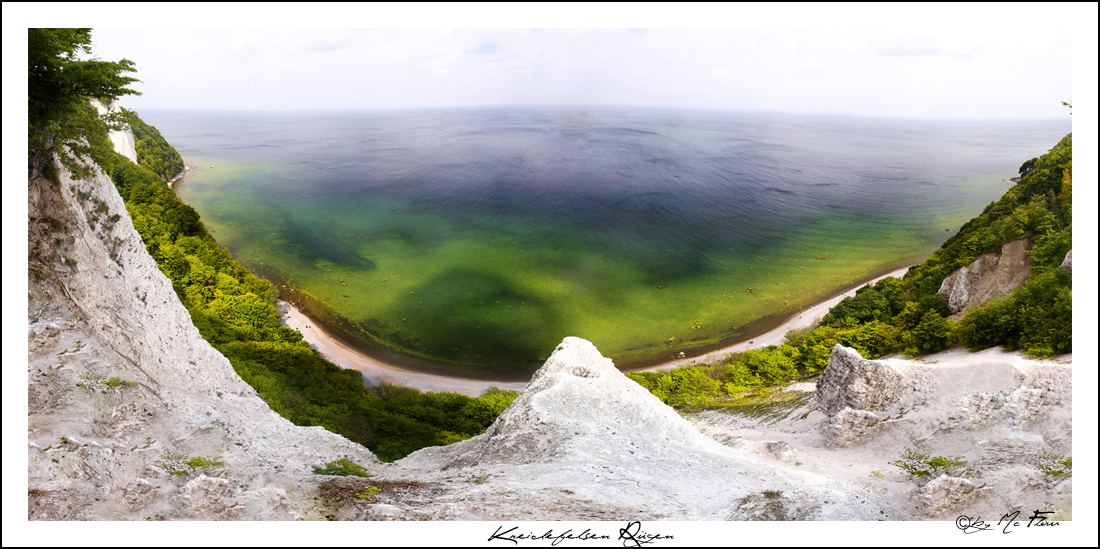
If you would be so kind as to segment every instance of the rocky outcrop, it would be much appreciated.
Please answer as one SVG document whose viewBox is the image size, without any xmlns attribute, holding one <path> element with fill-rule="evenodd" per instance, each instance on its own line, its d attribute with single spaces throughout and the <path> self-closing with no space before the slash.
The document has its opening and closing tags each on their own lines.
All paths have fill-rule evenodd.
<svg viewBox="0 0 1100 549">
<path fill-rule="evenodd" d="M 816 407 L 826 415 L 819 428 L 828 446 L 836 448 L 855 445 L 875 439 L 891 420 L 895 422 L 934 401 L 938 401 L 940 410 L 947 413 L 936 419 L 939 428 L 975 430 L 996 424 L 1014 427 L 1035 422 L 1042 417 L 1056 425 L 1052 431 L 1060 433 L 1057 438 L 1068 436 L 1070 429 L 1067 415 L 1055 421 L 1049 414 L 1052 409 L 1062 409 L 1070 399 L 1069 368 L 1037 367 L 1032 363 L 1010 364 L 982 364 L 966 368 L 928 366 L 920 362 L 864 359 L 854 349 L 836 345 L 824 372 L 819 376 L 812 399 Z M 968 376 L 987 378 L 987 382 L 977 384 L 967 381 Z"/>
<path fill-rule="evenodd" d="M 845 408 L 860 410 L 876 411 L 897 400 L 903 384 L 903 376 L 895 367 L 876 361 L 866 360 L 854 349 L 837 344 L 833 349 L 827 367 L 818 378 L 813 398 L 821 409 L 830 416 L 835 416 Z"/>
<path fill-rule="evenodd" d="M 137 163 L 136 146 L 136 140 L 131 129 L 127 126 L 124 130 L 118 131 L 109 131 L 108 136 L 112 144 L 114 151 L 125 156 L 132 162 Z M 115 100 L 111 101 L 108 105 L 104 105 L 97 99 L 92 98 L 89 102 L 96 108 L 98 116 L 102 116 L 109 113 L 120 113 L 120 108 Z"/>
<path fill-rule="evenodd" d="M 828 365 L 819 377 L 812 397 L 817 406 L 828 416 L 821 428 L 829 447 L 842 447 L 856 444 L 873 436 L 886 414 L 880 413 L 898 403 L 906 381 L 904 376 L 896 367 L 880 362 L 863 359 L 859 353 L 853 349 L 837 344 L 832 351 Z"/>
<path fill-rule="evenodd" d="M 626 377 L 588 341 L 571 337 L 564 339 L 544 365 L 533 376 L 526 389 L 482 436 L 446 447 L 425 450 L 424 454 L 446 459 L 445 465 L 463 467 L 479 464 L 505 463 L 522 464 L 569 456 L 578 445 L 587 446 L 583 438 L 599 439 L 600 453 L 621 457 L 629 462 L 634 455 L 667 453 L 670 447 L 681 447 L 687 451 L 722 451 L 721 446 L 701 434 L 688 422 L 642 387 Z M 411 465 L 419 460 L 409 457 L 403 464 Z"/>
<path fill-rule="evenodd" d="M 983 254 L 970 264 L 953 272 L 944 279 L 937 293 L 947 299 L 952 318 L 959 319 L 970 309 L 983 304 L 997 297 L 1007 295 L 1026 281 L 1030 274 L 1030 265 L 1028 261 L 1028 253 L 1033 244 L 1030 239 L 1023 238 L 1004 243 L 1000 252 L 991 252 Z"/>
<path fill-rule="evenodd" d="M 1072 249 L 1067 252 L 1064 260 L 1060 266 L 1072 275 Z"/>
<path fill-rule="evenodd" d="M 669 518 L 685 520 L 775 518 L 783 519 L 866 520 L 898 515 L 902 512 L 877 495 L 803 471 L 776 458 L 794 453 L 781 444 L 771 446 L 767 458 L 725 446 L 704 435 L 672 409 L 618 371 L 589 341 L 567 337 L 533 378 L 527 388 L 484 434 L 450 446 L 423 449 L 396 463 L 409 477 L 452 485 L 455 491 L 441 496 L 427 512 L 435 518 L 470 520 L 501 518 L 549 520 L 584 517 L 608 520 Z"/>
<path fill-rule="evenodd" d="M 28 186 L 29 240 L 28 353 L 28 459 L 29 517 L 34 520 L 269 519 L 321 518 L 313 497 L 324 477 L 312 474 L 312 467 L 346 456 L 367 467 L 382 467 L 369 451 L 319 427 L 297 427 L 273 412 L 234 371 L 228 360 L 203 340 L 171 286 L 148 253 L 109 177 L 100 175 L 73 181 L 63 172 L 57 182 L 33 177 Z M 211 460 L 182 463 L 198 456 Z"/>
<path fill-rule="evenodd" d="M 982 491 L 993 492 L 991 488 L 980 488 L 970 480 L 944 474 L 927 483 L 919 492 L 918 499 L 926 514 L 935 516 L 942 513 L 961 508 L 972 500 L 980 495 Z"/>
</svg>

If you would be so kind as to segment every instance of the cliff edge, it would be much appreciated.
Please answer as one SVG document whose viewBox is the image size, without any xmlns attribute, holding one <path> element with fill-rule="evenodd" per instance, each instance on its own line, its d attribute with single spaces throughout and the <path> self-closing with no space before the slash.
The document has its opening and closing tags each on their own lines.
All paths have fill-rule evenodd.
<svg viewBox="0 0 1100 549">
<path fill-rule="evenodd" d="M 954 512 L 995 516 L 1017 508 L 1050 510 L 1053 521 L 1070 517 L 1073 480 L 1045 475 L 1037 466 L 1047 453 L 1068 453 L 1071 447 L 1071 356 L 1059 361 L 1029 360 L 1018 353 L 950 351 L 919 360 L 865 360 L 853 350 L 838 345 L 819 380 L 777 391 L 771 403 L 682 416 L 622 374 L 590 342 L 565 338 L 518 399 L 481 435 L 444 447 L 425 448 L 391 465 L 378 462 L 368 450 L 319 427 L 297 427 L 275 413 L 236 374 L 227 360 L 202 339 L 168 280 L 147 253 L 111 180 L 97 170 L 97 176 L 80 179 L 36 173 L 29 179 L 28 412 L 29 518 L 36 520 L 236 519 L 241 520 L 341 519 L 546 520 L 901 520 L 950 518 Z M 966 463 L 917 478 L 890 465 L 907 449 L 958 458 Z M 366 467 L 373 479 L 314 474 L 314 470 L 343 457 Z"/>
<path fill-rule="evenodd" d="M 324 476 L 312 474 L 312 468 L 345 456 L 364 466 L 378 462 L 368 450 L 320 427 L 297 427 L 275 413 L 236 374 L 227 359 L 203 340 L 168 281 L 148 254 L 111 180 L 96 167 L 97 176 L 74 180 L 66 175 L 33 174 L 29 182 L 28 400 L 29 517 L 36 520 L 269 519 L 321 518 L 312 498 Z"/>
</svg>

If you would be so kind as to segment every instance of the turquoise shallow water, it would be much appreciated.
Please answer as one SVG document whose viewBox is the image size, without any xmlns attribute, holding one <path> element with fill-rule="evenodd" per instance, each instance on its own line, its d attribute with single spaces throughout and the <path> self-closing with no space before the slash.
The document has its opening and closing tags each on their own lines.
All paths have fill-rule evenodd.
<svg viewBox="0 0 1100 549">
<path fill-rule="evenodd" d="M 633 109 L 535 107 L 336 113 L 246 113 L 163 111 L 142 112 L 197 169 L 176 189 L 242 263 L 276 282 L 285 296 L 304 305 L 327 326 L 369 354 L 418 367 L 470 375 L 526 377 L 568 334 L 590 339 L 621 368 L 659 362 L 682 350 L 698 351 L 763 331 L 768 325 L 865 278 L 923 258 L 988 203 L 1003 194 L 1021 161 L 1039 155 L 1069 130 L 1066 122 L 943 122 Z"/>
</svg>

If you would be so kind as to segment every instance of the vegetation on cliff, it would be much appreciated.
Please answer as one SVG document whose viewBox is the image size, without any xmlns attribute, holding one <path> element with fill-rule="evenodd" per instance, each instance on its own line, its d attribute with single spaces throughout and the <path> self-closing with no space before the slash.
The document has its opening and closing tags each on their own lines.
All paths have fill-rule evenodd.
<svg viewBox="0 0 1100 549">
<path fill-rule="evenodd" d="M 273 410 L 298 425 L 321 426 L 370 448 L 381 460 L 396 460 L 420 448 L 452 443 L 482 433 L 518 394 L 493 390 L 477 398 L 451 393 L 423 393 L 416 389 L 386 385 L 364 388 L 361 372 L 341 368 L 324 359 L 303 340 L 300 333 L 280 324 L 276 305 L 277 293 L 271 283 L 253 275 L 210 237 L 194 209 L 182 202 L 158 175 L 112 151 L 104 133 L 94 138 L 94 157 L 112 179 L 126 203 L 128 211 L 151 256 L 172 284 L 203 337 L 229 359 L 235 370 Z M 135 113 L 127 112 L 127 119 L 145 125 Z M 140 159 L 146 142 L 140 139 L 136 145 Z"/>
<path fill-rule="evenodd" d="M 164 180 L 169 180 L 184 170 L 184 163 L 182 158 L 176 150 L 167 142 L 156 128 L 145 123 L 131 110 L 121 109 L 124 118 L 131 129 L 135 138 L 138 164 L 159 176 Z"/>
<path fill-rule="evenodd" d="M 77 177 L 91 172 L 77 164 L 76 158 L 92 158 L 112 180 L 126 204 L 127 210 L 150 255 L 169 280 L 203 337 L 228 358 L 236 371 L 273 410 L 300 426 L 322 426 L 370 448 L 381 460 L 395 460 L 423 447 L 447 444 L 482 433 L 518 394 L 492 389 L 477 398 L 451 393 L 422 393 L 416 389 L 386 385 L 364 388 L 361 372 L 339 368 L 311 349 L 298 332 L 280 324 L 276 304 L 277 293 L 271 283 L 251 274 L 211 237 L 193 208 L 183 203 L 163 181 L 183 170 L 182 158 L 155 129 L 130 110 L 100 119 L 88 102 L 91 97 L 108 100 L 136 92 L 124 87 L 138 80 L 120 74 L 134 71 L 132 62 L 78 61 L 77 52 L 91 53 L 90 29 L 30 29 L 29 72 L 30 76 L 28 153 L 31 168 L 53 170 L 52 153 L 56 153 L 65 167 Z M 107 130 L 121 129 L 126 123 L 134 130 L 139 166 L 113 150 Z"/>
<path fill-rule="evenodd" d="M 56 153 L 62 165 L 75 175 L 89 175 L 89 170 L 80 166 L 76 159 L 91 153 L 84 136 L 104 132 L 108 129 L 122 129 L 124 123 L 119 116 L 98 117 L 87 101 L 90 97 L 111 100 L 126 95 L 141 95 L 127 86 L 139 80 L 123 74 L 135 72 L 133 62 L 126 59 L 115 62 L 103 61 L 95 58 L 80 60 L 79 53 L 91 54 L 91 29 L 52 29 L 30 28 L 28 32 L 28 154 L 31 167 L 52 169 L 52 155 Z"/>
<path fill-rule="evenodd" d="M 871 360 L 890 354 L 925 355 L 960 344 L 974 351 L 999 345 L 1010 351 L 1018 349 L 1035 356 L 1047 356 L 1072 352 L 1072 294 L 1070 274 L 1060 267 L 1072 241 L 1072 135 L 1068 135 L 1046 154 L 1023 163 L 1019 182 L 965 225 L 925 261 L 909 269 L 902 279 L 890 277 L 864 287 L 832 308 L 816 328 L 788 332 L 788 344 L 727 355 L 715 365 L 680 368 L 667 373 L 630 373 L 626 374 L 672 406 L 707 405 L 822 371 L 827 364 L 832 347 L 838 343 L 853 348 Z M 1024 236 L 1033 240 L 1034 246 L 1030 253 L 1031 277 L 1012 293 L 970 310 L 957 324 L 949 318 L 947 301 L 937 293 L 945 277 L 987 252 L 999 251 L 1004 243 Z"/>
</svg>

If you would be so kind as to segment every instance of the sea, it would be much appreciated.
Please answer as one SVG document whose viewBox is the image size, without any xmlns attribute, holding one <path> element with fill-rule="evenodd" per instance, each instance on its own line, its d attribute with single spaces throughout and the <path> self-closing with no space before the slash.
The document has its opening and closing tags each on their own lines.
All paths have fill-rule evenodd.
<svg viewBox="0 0 1100 549">
<path fill-rule="evenodd" d="M 194 168 L 176 187 L 178 195 L 197 210 L 218 242 L 331 333 L 369 356 L 408 368 L 465 377 L 525 381 L 567 335 L 588 339 L 623 370 L 665 362 L 680 352 L 699 354 L 763 333 L 807 307 L 895 268 L 922 261 L 965 223 L 1009 189 L 1021 163 L 1050 149 L 1071 130 L 1069 120 L 929 120 L 623 107 L 513 106 L 411 110 L 257 112 L 166 110 L 140 111 Z"/>
</svg>

